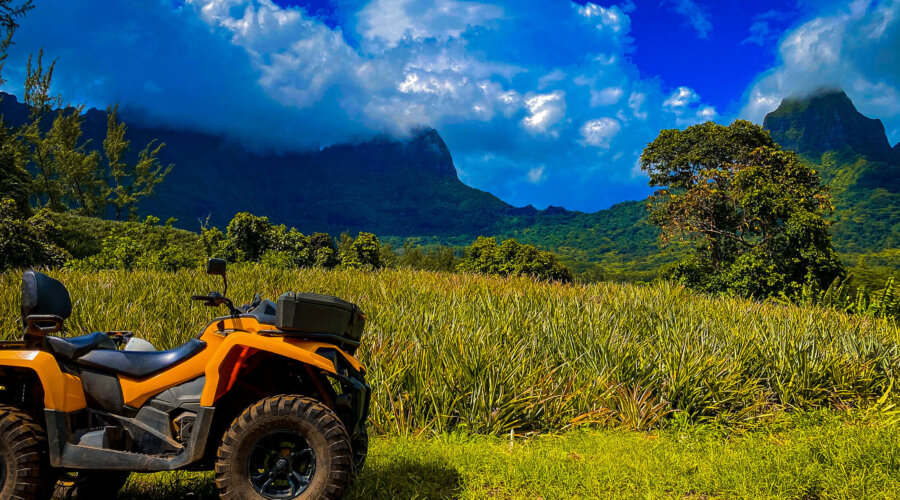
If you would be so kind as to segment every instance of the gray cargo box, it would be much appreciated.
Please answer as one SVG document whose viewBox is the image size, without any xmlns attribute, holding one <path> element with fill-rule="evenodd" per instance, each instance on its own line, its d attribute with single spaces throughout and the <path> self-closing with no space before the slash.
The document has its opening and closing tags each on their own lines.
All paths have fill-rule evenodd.
<svg viewBox="0 0 900 500">
<path fill-rule="evenodd" d="M 365 317 L 359 307 L 354 304 L 333 296 L 310 293 L 288 292 L 278 297 L 276 305 L 276 327 L 287 333 L 296 332 L 311 338 L 321 337 L 325 341 L 340 339 L 340 343 L 344 343 L 350 347 L 351 354 L 359 344 L 365 323 Z"/>
</svg>

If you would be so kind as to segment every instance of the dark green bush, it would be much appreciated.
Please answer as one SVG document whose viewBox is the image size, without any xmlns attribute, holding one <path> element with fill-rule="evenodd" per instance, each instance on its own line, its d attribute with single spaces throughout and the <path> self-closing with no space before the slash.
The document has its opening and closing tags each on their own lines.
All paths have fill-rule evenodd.
<svg viewBox="0 0 900 500">
<path fill-rule="evenodd" d="M 511 238 L 498 245 L 495 238 L 480 237 L 465 250 L 465 255 L 458 265 L 458 270 L 486 274 L 530 276 L 543 280 L 566 282 L 572 282 L 573 278 L 569 269 L 559 261 L 555 255 L 549 252 L 540 250 L 532 245 L 521 244 Z"/>
<path fill-rule="evenodd" d="M 15 268 L 20 268 L 40 266 L 55 266 L 62 265 L 69 257 L 69 253 L 56 244 L 59 236 L 59 226 L 54 223 L 46 210 L 40 210 L 30 217 L 26 217 L 20 210 L 15 200 L 11 198 L 3 198 L 0 202 L 0 257 L 0 271 Z"/>
</svg>

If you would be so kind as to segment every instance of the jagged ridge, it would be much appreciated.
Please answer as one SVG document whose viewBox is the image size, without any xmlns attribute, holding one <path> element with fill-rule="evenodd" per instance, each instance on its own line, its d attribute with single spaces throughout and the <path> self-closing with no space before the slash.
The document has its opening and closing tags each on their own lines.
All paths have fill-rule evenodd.
<svg viewBox="0 0 900 500">
<path fill-rule="evenodd" d="M 822 90 L 809 96 L 785 98 L 777 109 L 765 117 L 764 126 L 771 132 L 773 139 L 784 147 L 811 156 L 818 156 L 829 151 L 837 151 L 847 148 L 856 153 L 863 154 L 873 159 L 884 160 L 892 157 L 892 149 L 888 141 L 883 123 L 878 119 L 871 119 L 859 113 L 849 97 L 841 90 Z"/>
</svg>

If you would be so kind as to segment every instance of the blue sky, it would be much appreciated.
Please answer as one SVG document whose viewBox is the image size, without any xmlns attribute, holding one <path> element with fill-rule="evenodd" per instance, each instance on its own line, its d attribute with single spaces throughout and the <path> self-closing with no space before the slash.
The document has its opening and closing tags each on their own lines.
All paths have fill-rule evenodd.
<svg viewBox="0 0 900 500">
<path fill-rule="evenodd" d="M 450 146 L 461 180 L 516 205 L 555 206 L 591 211 L 650 193 L 645 178 L 635 167 L 638 154 L 663 128 L 680 128 L 710 119 L 724 124 L 741 117 L 758 122 L 786 96 L 832 85 L 844 88 L 864 114 L 883 119 L 892 142 L 900 141 L 900 0 L 810 1 L 623 0 L 619 2 L 552 0 L 190 0 L 40 0 L 24 22 L 4 71 L 7 92 L 20 93 L 24 60 L 40 48 L 58 61 L 54 89 L 70 102 L 100 107 L 119 101 L 126 116 L 168 126 L 190 127 L 231 136 L 256 148 L 303 149 L 386 134 L 402 138 L 421 126 L 434 126 Z"/>
</svg>

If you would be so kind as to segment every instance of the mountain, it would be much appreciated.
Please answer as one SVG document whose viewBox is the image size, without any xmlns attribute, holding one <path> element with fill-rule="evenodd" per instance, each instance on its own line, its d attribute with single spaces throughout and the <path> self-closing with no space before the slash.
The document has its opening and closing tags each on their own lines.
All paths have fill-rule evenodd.
<svg viewBox="0 0 900 500">
<path fill-rule="evenodd" d="M 834 245 L 840 252 L 851 253 L 871 252 L 900 247 L 900 145 L 890 146 L 882 121 L 862 115 L 842 90 L 823 90 L 808 96 L 784 99 L 776 110 L 765 117 L 764 126 L 782 147 L 795 151 L 805 160 L 816 165 L 824 182 L 830 187 L 835 208 L 832 229 Z"/>
<path fill-rule="evenodd" d="M 848 151 L 864 155 L 873 160 L 889 160 L 894 156 L 881 120 L 868 118 L 860 113 L 846 94 L 841 90 L 821 90 L 808 96 L 787 98 L 783 100 L 779 107 L 765 117 L 764 125 L 770 132 L 775 140 L 783 147 L 811 157 L 818 157 L 827 152 Z"/>
<path fill-rule="evenodd" d="M 459 180 L 450 151 L 435 129 L 421 129 L 404 141 L 381 137 L 352 144 L 338 144 L 313 152 L 257 152 L 227 138 L 199 132 L 146 125 L 137 117 L 124 116 L 133 150 L 138 150 L 154 138 L 166 144 L 159 157 L 162 164 L 174 163 L 173 171 L 156 189 L 157 195 L 140 203 L 141 214 L 152 214 L 164 220 L 174 216 L 178 227 L 198 231 L 201 219 L 223 228 L 236 212 L 248 211 L 297 228 L 306 233 L 321 231 L 336 235 L 342 232 L 369 231 L 398 243 L 409 237 L 422 243 L 467 244 L 480 235 L 515 238 L 557 252 L 577 271 L 591 267 L 590 263 L 603 260 L 616 268 L 651 268 L 662 258 L 656 240 L 657 230 L 645 223 L 645 202 L 627 202 L 591 214 L 552 207 L 540 211 L 532 206 L 514 207 L 491 194 L 465 185 Z M 84 113 L 83 134 L 96 147 L 101 147 L 106 129 L 106 113 L 92 108 Z M 5 93 L 0 101 L 0 110 L 7 124 L 22 124 L 27 116 L 27 108 L 13 96 Z"/>
<path fill-rule="evenodd" d="M 380 137 L 352 144 L 337 144 L 315 152 L 258 152 L 224 137 L 193 131 L 147 125 L 138 117 L 128 117 L 128 138 L 136 151 L 155 138 L 166 143 L 159 160 L 176 166 L 157 190 L 157 196 L 141 203 L 141 214 L 178 219 L 177 226 L 196 231 L 204 219 L 223 228 L 236 212 L 248 211 L 297 228 L 306 233 L 322 231 L 331 233 L 369 231 L 398 244 L 409 237 L 422 244 L 437 243 L 463 246 L 479 235 L 515 238 L 558 253 L 576 272 L 589 271 L 607 278 L 645 279 L 678 254 L 662 253 L 657 242 L 658 230 L 646 222 L 646 201 L 625 202 L 592 214 L 552 207 L 540 211 L 531 206 L 513 207 L 491 194 L 467 186 L 459 180 L 450 151 L 435 129 L 425 128 L 402 140 Z M 839 90 L 823 90 L 807 96 L 787 98 L 765 118 L 764 125 L 781 146 L 796 151 L 806 161 L 814 164 L 831 189 L 835 206 L 833 231 L 835 246 L 843 253 L 865 253 L 900 247 L 900 144 L 890 147 L 882 122 L 860 114 L 846 94 Z M 106 127 L 105 112 L 92 109 L 84 113 L 84 134 L 94 147 L 102 145 Z M 0 111 L 6 124 L 19 125 L 27 119 L 27 107 L 6 93 L 0 101 Z"/>
</svg>

